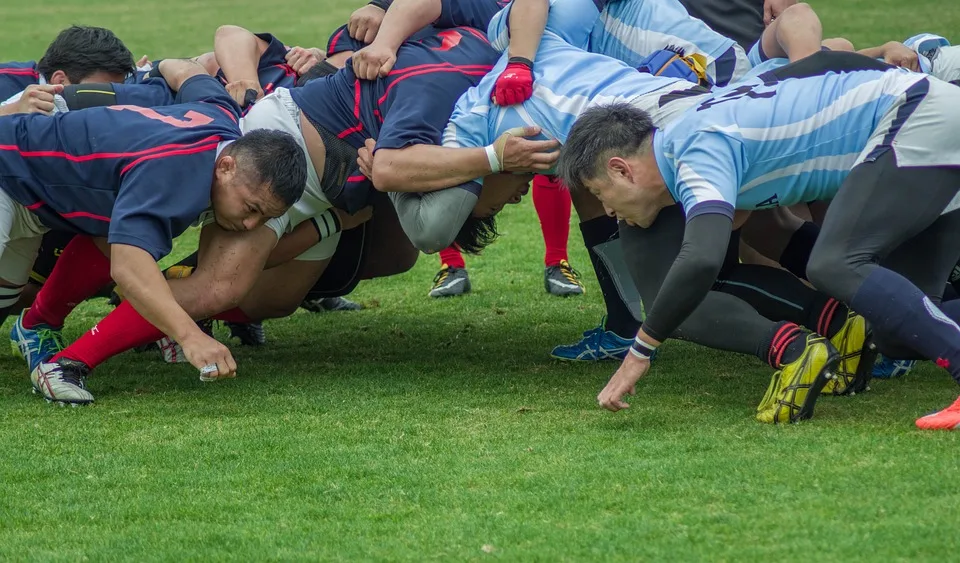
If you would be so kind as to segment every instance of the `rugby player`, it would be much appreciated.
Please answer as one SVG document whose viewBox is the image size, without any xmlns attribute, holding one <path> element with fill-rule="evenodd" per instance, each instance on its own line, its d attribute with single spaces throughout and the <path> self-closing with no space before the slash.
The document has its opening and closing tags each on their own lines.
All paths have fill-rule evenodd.
<svg viewBox="0 0 960 563">
<path fill-rule="evenodd" d="M 735 212 L 833 198 L 806 270 L 814 286 L 860 313 L 872 326 L 876 346 L 889 357 L 921 357 L 934 360 L 960 382 L 960 307 L 950 302 L 938 307 L 944 284 L 960 250 L 960 216 L 955 199 L 960 188 L 960 143 L 952 133 L 960 124 L 954 87 L 935 78 L 901 71 L 856 54 L 824 52 L 713 95 L 660 132 L 646 112 L 621 103 L 583 113 L 568 137 L 559 171 L 573 189 L 586 189 L 600 197 L 607 209 L 638 226 L 636 237 L 645 237 L 663 227 L 660 220 L 683 208 L 683 250 L 672 265 L 627 358 L 598 397 L 601 406 L 615 411 L 628 406 L 623 400 L 649 368 L 649 355 L 696 310 L 714 283 L 723 259 Z M 767 395 L 760 410 L 772 410 L 775 418 L 802 418 L 819 389 L 826 384 L 827 368 L 788 395 Z M 960 400 L 942 412 L 917 420 L 920 428 L 952 428 L 960 423 Z M 827 367 L 835 353 L 824 339 L 797 333 L 796 339 L 806 338 L 810 361 Z"/>
<path fill-rule="evenodd" d="M 230 232 L 253 232 L 270 218 L 281 216 L 301 195 L 306 179 L 306 162 L 294 139 L 283 133 L 262 130 L 241 139 L 238 106 L 197 62 L 164 60 L 158 68 L 172 88 L 178 90 L 178 105 L 152 109 L 129 106 L 111 106 L 48 116 L 31 114 L 5 117 L 1 157 L 6 172 L 0 186 L 5 203 L 0 283 L 9 290 L 24 285 L 43 231 L 54 228 L 85 235 L 71 241 L 31 309 L 20 316 L 14 329 L 20 350 L 29 365 L 33 386 L 49 400 L 78 404 L 92 403 L 93 397 L 84 387 L 89 365 L 84 363 L 82 349 L 57 353 L 60 327 L 72 308 L 113 277 L 131 305 L 160 330 L 177 339 L 193 366 L 229 378 L 237 367 L 227 348 L 204 334 L 177 303 L 155 262 L 169 252 L 174 239 L 211 206 L 216 222 Z"/>
</svg>

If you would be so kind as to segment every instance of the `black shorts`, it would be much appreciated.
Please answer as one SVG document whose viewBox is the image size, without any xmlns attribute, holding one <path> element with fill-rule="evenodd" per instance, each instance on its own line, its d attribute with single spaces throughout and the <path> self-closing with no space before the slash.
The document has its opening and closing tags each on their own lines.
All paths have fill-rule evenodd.
<svg viewBox="0 0 960 563">
<path fill-rule="evenodd" d="M 345 296 L 352 292 L 360 282 L 360 276 L 365 260 L 365 243 L 367 236 L 367 231 L 371 223 L 369 221 L 358 227 L 342 232 L 337 248 L 322 276 L 306 295 L 305 300 L 312 300 L 322 298 Z"/>
</svg>

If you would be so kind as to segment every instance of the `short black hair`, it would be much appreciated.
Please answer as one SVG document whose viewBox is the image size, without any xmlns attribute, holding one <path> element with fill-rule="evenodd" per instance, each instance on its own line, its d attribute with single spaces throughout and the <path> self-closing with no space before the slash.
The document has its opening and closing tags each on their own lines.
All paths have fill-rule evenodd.
<svg viewBox="0 0 960 563">
<path fill-rule="evenodd" d="M 583 180 L 597 178 L 602 170 L 603 159 L 612 153 L 619 155 L 635 154 L 652 138 L 654 127 L 650 114 L 627 103 L 616 103 L 591 108 L 582 113 L 573 125 L 562 148 L 557 167 L 557 174 L 570 190 L 584 190 Z"/>
<path fill-rule="evenodd" d="M 105 28 L 74 25 L 61 31 L 49 46 L 37 65 L 38 72 L 48 79 L 57 70 L 63 71 L 72 84 L 78 83 L 97 72 L 125 75 L 135 70 L 133 55 L 120 39 L 111 31 Z"/>
<path fill-rule="evenodd" d="M 245 134 L 230 145 L 230 155 L 237 159 L 238 167 L 246 173 L 254 174 L 253 184 L 268 184 L 273 195 L 288 207 L 300 199 L 304 191 L 307 178 L 307 165 L 305 153 L 291 134 L 282 131 L 263 129 L 257 129 Z"/>
<path fill-rule="evenodd" d="M 500 236 L 497 230 L 496 217 L 492 215 L 487 217 L 479 217 L 471 216 L 467 218 L 454 240 L 455 247 L 468 254 L 478 254 L 487 246 L 493 243 Z"/>
</svg>

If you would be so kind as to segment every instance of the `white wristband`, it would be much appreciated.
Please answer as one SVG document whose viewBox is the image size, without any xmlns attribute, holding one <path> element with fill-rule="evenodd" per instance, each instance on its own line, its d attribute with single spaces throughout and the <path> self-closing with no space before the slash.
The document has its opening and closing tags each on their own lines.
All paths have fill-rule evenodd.
<svg viewBox="0 0 960 563">
<path fill-rule="evenodd" d="M 637 337 L 630 348 L 630 351 L 636 358 L 649 359 L 656 350 L 656 347 L 644 341 Z"/>
<path fill-rule="evenodd" d="M 502 171 L 502 167 L 496 152 L 494 145 L 489 145 L 484 148 L 492 173 L 498 173 Z"/>
</svg>

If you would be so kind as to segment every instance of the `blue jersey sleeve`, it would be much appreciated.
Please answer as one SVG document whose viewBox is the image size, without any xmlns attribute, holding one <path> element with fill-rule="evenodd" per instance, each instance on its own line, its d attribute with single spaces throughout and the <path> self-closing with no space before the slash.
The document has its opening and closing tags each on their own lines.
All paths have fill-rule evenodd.
<svg viewBox="0 0 960 563">
<path fill-rule="evenodd" d="M 150 253 L 154 259 L 159 260 L 171 251 L 173 239 L 181 234 L 210 206 L 211 189 L 217 144 L 214 142 L 190 154 L 164 157 L 131 164 L 131 169 L 125 172 L 116 198 L 111 216 L 108 238 L 109 244 L 124 244 L 140 248 Z"/>
<path fill-rule="evenodd" d="M 208 75 L 198 75 L 188 79 L 182 85 L 174 101 L 175 104 L 182 104 L 194 102 L 204 102 L 214 104 L 228 112 L 237 120 L 242 114 L 241 108 L 226 91 L 223 85 L 215 78 Z"/>
<path fill-rule="evenodd" d="M 146 78 L 141 83 L 119 84 L 112 85 L 115 95 L 115 105 L 130 105 L 144 107 L 159 107 L 175 104 L 175 95 L 170 89 L 164 79 L 160 77 Z"/>
<path fill-rule="evenodd" d="M 362 42 L 351 37 L 345 24 L 334 31 L 328 40 L 326 53 L 328 57 L 346 51 L 356 51 L 361 49 L 366 45 Z"/>
<path fill-rule="evenodd" d="M 465 87 L 454 85 L 449 87 L 445 84 L 463 77 L 457 74 L 438 75 L 429 73 L 418 76 L 414 76 L 397 84 L 398 92 L 381 127 L 377 140 L 376 148 L 399 149 L 412 145 L 421 144 L 439 145 L 446 125 L 456 99 L 450 92 L 463 92 Z"/>
<path fill-rule="evenodd" d="M 673 157 L 676 175 L 676 183 L 672 192 L 677 202 L 683 206 L 688 221 L 700 214 L 715 213 L 722 214 L 732 218 L 736 207 L 741 175 L 737 166 L 740 156 L 739 143 L 723 135 L 704 133 L 699 133 L 686 141 L 680 152 Z"/>
</svg>

